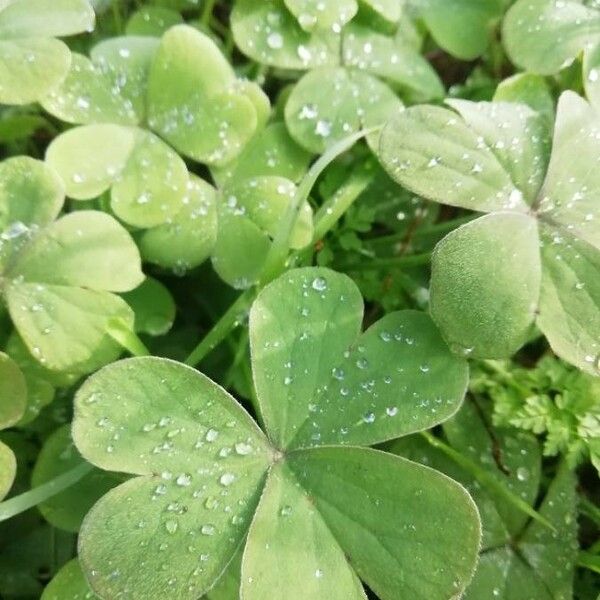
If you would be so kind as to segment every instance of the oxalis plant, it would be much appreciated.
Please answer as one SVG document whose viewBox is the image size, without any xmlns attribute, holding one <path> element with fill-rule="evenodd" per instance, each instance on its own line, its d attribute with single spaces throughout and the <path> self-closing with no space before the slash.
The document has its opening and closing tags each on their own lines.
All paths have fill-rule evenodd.
<svg viewBox="0 0 600 600">
<path fill-rule="evenodd" d="M 600 144 L 600 4 L 590 0 L 0 0 L 0 598 L 17 599 L 396 600 L 599 600 L 600 339 L 597 175 Z"/>
</svg>

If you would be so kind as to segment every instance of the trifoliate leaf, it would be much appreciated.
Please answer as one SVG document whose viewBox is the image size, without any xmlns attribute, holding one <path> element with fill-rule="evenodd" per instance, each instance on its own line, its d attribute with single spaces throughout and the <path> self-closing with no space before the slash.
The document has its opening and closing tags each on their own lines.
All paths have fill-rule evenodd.
<svg viewBox="0 0 600 600">
<path fill-rule="evenodd" d="M 87 516 L 80 534 L 80 560 L 94 591 L 101 596 L 114 596 L 126 591 L 133 598 L 159 599 L 167 595 L 193 599 L 212 587 L 242 545 L 244 549 L 240 594 L 245 598 L 263 598 L 266 591 L 275 599 L 321 600 L 324 589 L 340 598 L 365 598 L 358 575 L 384 600 L 393 600 L 415 589 L 424 598 L 436 593 L 443 598 L 462 593 L 472 575 L 481 531 L 475 507 L 464 489 L 441 474 L 382 452 L 340 447 L 347 441 L 378 441 L 439 422 L 455 410 L 464 394 L 466 363 L 448 352 L 426 315 L 411 312 L 391 314 L 350 348 L 359 332 L 362 305 L 357 289 L 348 277 L 323 269 L 308 268 L 288 272 L 263 289 L 251 312 L 250 329 L 253 369 L 269 440 L 226 392 L 197 371 L 165 359 L 145 357 L 118 362 L 94 374 L 78 392 L 75 403 L 74 440 L 84 456 L 99 467 L 139 475 L 104 496 Z M 406 395 L 405 407 L 399 406 L 394 428 L 379 423 L 394 422 L 394 410 L 363 425 L 375 428 L 370 436 L 337 437 L 339 421 L 346 421 L 353 434 L 362 428 L 344 408 L 348 403 L 365 406 L 371 375 L 378 394 L 388 385 L 377 370 L 385 359 L 398 379 L 394 387 Z M 299 415 L 322 424 L 322 439 L 311 438 L 306 444 L 291 444 L 291 448 L 335 443 L 340 446 L 282 451 L 291 441 L 277 431 L 285 429 L 271 417 L 278 409 L 280 414 Z M 336 378 L 329 349 L 359 353 L 346 365 L 350 389 L 346 399 L 337 392 L 317 413 L 306 404 Z M 296 392 L 280 395 L 279 378 L 285 373 L 291 376 L 281 384 Z M 271 309 L 278 326 L 264 328 Z M 390 319 L 407 319 L 390 330 Z M 353 362 L 366 357 L 374 367 Z M 300 323 L 307 327 L 299 338 Z M 388 351 L 395 343 L 398 354 Z"/>
<path fill-rule="evenodd" d="M 236 87 L 236 79 L 233 70 L 218 48 L 209 37 L 188 26 L 181 25 L 172 28 L 163 36 L 151 68 L 148 83 L 148 122 L 151 128 L 161 135 L 179 151 L 197 161 L 219 165 L 225 164 L 237 156 L 246 142 L 253 136 L 258 124 L 257 112 L 253 102 L 244 92 L 243 88 Z"/>
</svg>

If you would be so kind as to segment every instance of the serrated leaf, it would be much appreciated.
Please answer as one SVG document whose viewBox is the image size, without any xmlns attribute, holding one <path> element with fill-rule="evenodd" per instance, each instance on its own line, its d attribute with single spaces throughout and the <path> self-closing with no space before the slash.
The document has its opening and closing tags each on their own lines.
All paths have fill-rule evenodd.
<svg viewBox="0 0 600 600">
<path fill-rule="evenodd" d="M 553 74 L 572 62 L 582 49 L 592 47 L 600 41 L 600 11 L 577 0 L 518 0 L 507 13 L 503 25 L 503 36 L 506 49 L 513 62 L 521 67 L 539 74 Z"/>
<path fill-rule="evenodd" d="M 135 590 L 135 597 L 159 597 L 173 593 L 182 598 L 196 598 L 209 589 L 231 559 L 246 533 L 269 461 L 269 451 L 265 438 L 248 416 L 224 390 L 196 371 L 165 359 L 143 358 L 119 362 L 97 373 L 78 391 L 73 435 L 79 449 L 88 460 L 103 468 L 141 475 L 109 492 L 88 514 L 81 530 L 80 557 L 95 591 L 102 595 L 113 595 L 126 588 Z M 167 559 L 169 568 L 161 567 Z"/>
<path fill-rule="evenodd" d="M 304 75 L 292 90 L 285 107 L 285 120 L 290 134 L 301 146 L 314 153 L 323 153 L 327 148 L 359 130 L 381 125 L 403 109 L 403 104 L 389 87 L 371 75 L 358 70 L 339 67 L 318 69 L 313 70 Z M 373 132 L 368 138 L 371 146 L 375 146 L 379 135 Z"/>
<path fill-rule="evenodd" d="M 151 128 L 160 134 L 179 151 L 197 161 L 219 165 L 225 164 L 237 156 L 246 142 L 253 136 L 258 124 L 257 112 L 252 100 L 248 98 L 243 89 L 236 87 L 236 80 L 233 70 L 216 45 L 209 37 L 188 26 L 180 25 L 172 28 L 163 36 L 151 68 L 148 83 L 148 122 Z"/>
<path fill-rule="evenodd" d="M 448 343 L 461 354 L 481 358 L 496 358 L 510 355 L 520 348 L 529 337 L 537 312 L 542 268 L 540 260 L 537 224 L 535 219 L 523 214 L 498 212 L 470 222 L 453 231 L 438 244 L 432 258 L 431 297 L 431 313 Z"/>
<path fill-rule="evenodd" d="M 166 223 L 146 230 L 139 237 L 140 252 L 145 260 L 173 270 L 182 273 L 201 264 L 211 253 L 215 244 L 217 235 L 217 210 L 216 193 L 213 187 L 195 175 L 190 175 L 186 195 L 183 201 L 183 206 L 177 214 Z"/>
<path fill-rule="evenodd" d="M 250 314 L 250 335 L 255 385 L 266 429 L 280 447 L 300 448 L 324 444 L 372 444 L 430 427 L 442 421 L 457 410 L 465 392 L 467 373 L 465 362 L 450 353 L 430 319 L 422 313 L 407 311 L 387 315 L 361 335 L 362 303 L 356 285 L 345 276 L 325 269 L 308 268 L 297 270 L 282 277 L 263 290 L 254 304 Z"/>
<path fill-rule="evenodd" d="M 68 531 L 77 532 L 86 514 L 98 499 L 123 480 L 120 476 L 95 469 L 70 487 L 38 505 L 38 508 L 46 520 L 55 527 Z M 71 441 L 70 425 L 64 425 L 49 436 L 37 457 L 36 463 L 33 469 L 31 480 L 32 487 L 37 487 L 75 468 L 84 462 Z"/>
<path fill-rule="evenodd" d="M 308 69 L 336 65 L 339 61 L 340 35 L 332 30 L 308 32 L 304 31 L 294 17 L 286 8 L 283 0 L 268 0 L 261 2 L 250 0 L 236 0 L 231 16 L 231 27 L 236 44 L 244 54 L 261 63 L 286 69 Z"/>
</svg>

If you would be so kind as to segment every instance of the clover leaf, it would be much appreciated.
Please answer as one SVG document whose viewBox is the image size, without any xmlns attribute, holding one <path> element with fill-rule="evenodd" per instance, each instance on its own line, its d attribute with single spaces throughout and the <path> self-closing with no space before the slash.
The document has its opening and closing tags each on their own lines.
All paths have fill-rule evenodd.
<svg viewBox="0 0 600 600">
<path fill-rule="evenodd" d="M 388 124 L 381 135 L 380 158 L 391 175 L 410 190 L 432 200 L 489 213 L 451 232 L 436 248 L 432 260 L 431 312 L 448 342 L 469 355 L 481 357 L 501 357 L 513 354 L 528 338 L 534 321 L 546 336 L 556 354 L 590 373 L 597 373 L 600 329 L 599 295 L 596 283 L 600 260 L 594 176 L 600 123 L 596 113 L 578 94 L 564 92 L 558 106 L 551 157 L 545 119 L 527 107 L 504 103 L 449 102 L 456 111 L 425 105 L 409 109 Z M 579 160 L 570 160 L 575 151 Z"/>
<path fill-rule="evenodd" d="M 546 600 L 571 597 L 577 546 L 575 479 L 572 472 L 564 464 L 559 470 L 539 508 L 539 514 L 550 522 L 555 530 L 537 521 L 528 521 L 525 514 L 517 511 L 487 480 L 481 480 L 449 458 L 446 454 L 414 435 L 393 443 L 391 449 L 403 456 L 440 470 L 466 486 L 475 500 L 482 518 L 483 536 L 480 559 L 473 580 L 465 592 L 464 599 L 471 600 L 499 597 L 508 600 L 519 600 L 526 597 Z M 490 424 L 483 419 L 490 419 L 484 407 L 467 401 L 457 416 L 443 424 L 444 433 L 451 447 L 473 462 L 495 481 L 501 483 L 532 506 L 539 492 L 540 476 L 540 448 L 534 437 L 508 429 L 492 429 Z"/>
<path fill-rule="evenodd" d="M 19 421 L 25 412 L 27 400 L 27 388 L 25 379 L 17 364 L 7 355 L 0 351 L 0 430 L 10 427 Z M 0 500 L 6 495 L 12 485 L 16 471 L 16 460 L 15 456 L 8 446 L 0 441 Z"/>
<path fill-rule="evenodd" d="M 414 311 L 391 313 L 361 335 L 362 303 L 358 290 L 348 277 L 325 269 L 308 268 L 289 271 L 261 291 L 249 314 L 252 367 L 264 434 L 231 396 L 201 373 L 166 359 L 149 357 L 124 360 L 105 367 L 89 378 L 76 395 L 73 437 L 83 457 L 101 468 L 137 476 L 106 494 L 87 515 L 80 533 L 80 560 L 91 586 L 98 595 L 112 597 L 126 592 L 131 598 L 194 598 L 211 589 L 240 546 L 244 546 L 240 596 L 252 600 L 266 598 L 365 598 L 360 578 L 383 599 L 448 597 L 460 594 L 471 578 L 479 543 L 479 522 L 476 510 L 463 488 L 435 471 L 379 451 L 361 447 L 430 427 L 453 415 L 462 401 L 468 376 L 465 361 L 449 352 L 428 316 Z"/>
<path fill-rule="evenodd" d="M 62 185 L 56 174 L 42 162 L 25 157 L 15 157 L 0 164 L 2 184 L 0 191 L 0 295 L 18 332 L 31 354 L 46 367 L 55 370 L 91 370 L 118 357 L 119 347 L 105 334 L 106 322 L 113 317 L 132 323 L 133 315 L 127 304 L 111 292 L 122 292 L 135 288 L 143 279 L 138 251 L 130 236 L 111 216 L 95 211 L 76 211 L 54 221 L 64 200 Z"/>
<path fill-rule="evenodd" d="M 87 0 L 13 0 L 0 3 L 0 103 L 9 104 L 25 104 L 37 101 L 63 80 L 70 68 L 71 54 L 65 43 L 53 38 L 92 30 L 94 25 L 94 13 Z"/>
</svg>

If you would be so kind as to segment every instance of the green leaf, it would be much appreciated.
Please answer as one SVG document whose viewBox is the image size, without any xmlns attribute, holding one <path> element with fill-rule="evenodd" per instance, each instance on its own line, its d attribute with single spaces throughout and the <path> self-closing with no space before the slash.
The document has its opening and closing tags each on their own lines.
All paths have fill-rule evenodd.
<svg viewBox="0 0 600 600">
<path fill-rule="evenodd" d="M 21 283 L 49 284 L 55 286 L 76 286 L 94 290 L 102 290 L 118 292 L 128 291 L 138 286 L 142 281 L 141 263 L 138 250 L 128 233 L 113 217 L 98 211 L 77 211 L 64 216 L 35 235 L 19 254 L 10 268 L 5 271 L 5 276 Z"/>
<path fill-rule="evenodd" d="M 508 356 L 520 348 L 528 339 L 537 313 L 542 268 L 540 262 L 538 234 L 536 220 L 524 214 L 498 212 L 472 221 L 453 231 L 438 244 L 432 259 L 431 294 L 431 313 L 448 343 L 459 352 L 473 357 L 490 358 Z"/>
<path fill-rule="evenodd" d="M 221 186 L 231 179 L 239 181 L 253 177 L 268 176 L 274 175 L 298 182 L 306 172 L 311 158 L 310 154 L 296 143 L 290 136 L 284 123 L 278 122 L 269 125 L 257 133 L 248 143 L 237 158 L 221 168 L 212 168 L 211 172 Z"/>
<path fill-rule="evenodd" d="M 183 19 L 180 13 L 165 7 L 155 6 L 143 6 L 129 17 L 126 28 L 127 35 L 134 36 L 149 36 L 160 37 L 171 27 L 182 23 Z"/>
<path fill-rule="evenodd" d="M 426 0 L 422 2 L 414 2 L 416 7 L 436 42 L 445 50 L 454 56 L 463 60 L 472 60 L 478 57 L 486 50 L 491 37 L 494 21 L 501 17 L 503 5 L 502 0 L 455 0 L 450 3 L 443 0 Z"/>
<path fill-rule="evenodd" d="M 238 155 L 244 145 L 254 134 L 258 123 L 257 112 L 252 100 L 245 94 L 243 88 L 236 87 L 236 79 L 233 70 L 216 45 L 209 37 L 188 26 L 180 25 L 172 28 L 163 36 L 150 71 L 148 86 L 148 122 L 151 128 L 160 134 L 180 152 L 199 162 L 220 165 L 227 163 Z"/>
<path fill-rule="evenodd" d="M 77 199 L 88 199 L 96 197 L 111 187 L 111 207 L 117 216 L 129 224 L 139 227 L 153 227 L 161 224 L 173 217 L 181 210 L 188 183 L 188 173 L 184 162 L 173 150 L 152 133 L 139 129 L 107 124 L 95 124 L 72 129 L 57 137 L 50 145 L 46 154 L 46 162 L 59 173 L 65 183 L 67 196 Z M 91 144 L 99 149 L 91 158 L 87 151 Z"/>
<path fill-rule="evenodd" d="M 279 463 L 273 466 L 250 529 L 243 559 L 241 595 L 248 600 L 262 600 L 268 597 L 284 597 L 289 600 L 302 600 L 306 598 L 327 598 L 333 600 L 367 600 L 362 586 L 318 508 L 316 508 L 314 496 L 304 489 L 294 473 L 293 468 L 300 459 L 293 457 L 289 464 Z M 311 463 L 310 470 L 314 472 Z"/>
<path fill-rule="evenodd" d="M 82 571 L 79 561 L 76 557 L 64 565 L 47 585 L 42 593 L 41 600 L 64 600 L 69 597 L 74 600 L 79 598 L 91 600 L 96 600 L 98 597 L 91 591 Z"/>
<path fill-rule="evenodd" d="M 24 376 L 16 362 L 6 354 L 0 351 L 0 429 L 5 429 L 19 422 L 25 412 L 27 401 L 27 385 Z"/>
<path fill-rule="evenodd" d="M 70 487 L 38 505 L 39 510 L 47 521 L 55 527 L 68 531 L 77 532 L 86 514 L 99 498 L 122 481 L 122 477 L 94 469 Z M 38 456 L 32 474 L 31 483 L 33 488 L 44 484 L 84 463 L 72 442 L 69 425 L 64 425 L 58 429 L 47 439 Z"/>
<path fill-rule="evenodd" d="M 506 49 L 512 61 L 518 66 L 533 72 L 546 75 L 556 73 L 572 62 L 583 49 L 592 47 L 600 41 L 600 11 L 596 8 L 590 7 L 578 0 L 566 0 L 558 2 L 554 0 L 518 0 L 507 13 L 503 25 L 503 36 Z"/>
<path fill-rule="evenodd" d="M 463 487 L 433 470 L 382 452 L 357 448 L 320 448 L 292 453 L 289 458 L 290 467 L 311 498 L 316 508 L 358 574 L 381 599 L 388 600 L 407 597 L 424 598 L 459 596 L 469 581 L 476 564 L 476 556 L 480 535 L 480 525 L 476 507 Z M 449 553 L 439 554 L 439 548 L 454 549 Z M 242 591 L 247 586 L 243 576 Z M 394 540 L 404 540 L 401 545 Z"/>
<path fill-rule="evenodd" d="M 442 203 L 486 212 L 496 210 L 528 210 L 521 191 L 516 188 L 510 176 L 499 159 L 483 138 L 455 113 L 447 109 L 431 106 L 416 106 L 408 109 L 389 121 L 380 136 L 379 157 L 384 167 L 396 181 L 416 194 Z"/>
<path fill-rule="evenodd" d="M 64 199 L 64 187 L 57 174 L 40 161 L 24 156 L 20 156 L 7 159 L 0 164 L 0 231 L 5 230 L 18 224 L 28 226 L 37 225 L 41 226 L 51 223 L 58 215 L 62 207 Z"/>
<path fill-rule="evenodd" d="M 153 336 L 164 335 L 171 327 L 175 318 L 176 310 L 175 302 L 168 288 L 156 279 L 148 277 L 134 290 L 121 295 L 133 309 L 135 316 L 134 328 L 137 333 L 146 333 Z"/>
<path fill-rule="evenodd" d="M 381 125 L 403 109 L 403 104 L 388 86 L 367 73 L 339 67 L 316 69 L 305 74 L 295 86 L 285 106 L 285 120 L 291 136 L 303 147 L 314 153 L 323 153 L 327 148 L 359 130 Z M 378 134 L 374 133 L 368 138 L 372 146 L 376 145 Z"/>
<path fill-rule="evenodd" d="M 520 104 L 525 104 L 534 110 L 545 116 L 549 122 L 553 121 L 555 116 L 554 105 L 554 100 L 549 86 L 545 79 L 539 75 L 528 73 L 519 73 L 501 81 L 499 83 L 493 98 L 494 102 L 512 102 Z"/>
<path fill-rule="evenodd" d="M 355 16 L 358 10 L 357 0 L 284 0 L 285 5 L 294 16 L 302 28 L 306 31 L 310 32 L 316 29 L 321 30 L 331 30 L 338 32 Z"/>
<path fill-rule="evenodd" d="M 385 20 L 390 23 L 395 23 L 399 21 L 402 15 L 404 7 L 402 3 L 395 0 L 359 0 L 361 6 L 368 9 Z"/>
<path fill-rule="evenodd" d="M 8 4 L 4 3 L 0 9 L 0 37 L 5 39 L 67 36 L 92 30 L 94 26 L 94 12 L 87 0 L 10 0 Z"/>
<path fill-rule="evenodd" d="M 435 71 L 429 63 L 419 52 L 400 36 L 392 37 L 380 34 L 364 26 L 352 24 L 345 29 L 342 43 L 344 64 L 349 67 L 355 67 L 381 77 L 391 84 L 396 86 L 414 101 L 427 101 L 444 97 L 444 87 Z"/>
<path fill-rule="evenodd" d="M 146 230 L 139 236 L 139 246 L 143 259 L 180 273 L 199 265 L 207 259 L 214 247 L 217 235 L 217 216 L 216 193 L 213 187 L 195 175 L 190 174 L 186 195 L 183 200 L 183 205 L 179 212 L 166 223 Z"/>
<path fill-rule="evenodd" d="M 68 47 L 60 41 L 52 39 L 36 38 L 14 39 L 0 39 L 0 103 L 7 104 L 29 104 L 44 96 L 67 75 L 71 60 L 71 56 Z"/>
<path fill-rule="evenodd" d="M 0 500 L 4 498 L 10 490 L 14 481 L 16 473 L 17 465 L 15 456 L 12 450 L 0 440 Z"/>
<path fill-rule="evenodd" d="M 253 285 L 260 277 L 273 239 L 296 191 L 294 184 L 285 178 L 272 176 L 264 176 L 239 181 L 235 179 L 228 183 L 222 191 L 222 198 L 218 205 L 218 233 L 215 247 L 212 254 L 212 263 L 219 276 L 234 287 L 243 289 Z M 311 207 L 305 202 L 291 234 L 290 247 L 297 249 L 303 248 L 311 242 L 313 228 Z"/>
<path fill-rule="evenodd" d="M 102 370 L 90 378 L 77 394 L 73 436 L 84 457 L 101 468 L 141 475 L 119 486 L 103 497 L 86 517 L 80 535 L 80 557 L 94 591 L 103 596 L 112 596 L 125 589 L 134 590 L 136 595 L 153 598 L 175 595 L 180 598 L 196 598 L 210 588 L 232 558 L 247 532 L 269 461 L 270 452 L 266 439 L 250 418 L 224 390 L 193 369 L 164 359 L 138 358 L 119 362 Z"/>
<path fill-rule="evenodd" d="M 333 66 L 339 63 L 340 39 L 339 32 L 317 30 L 313 32 L 306 32 L 286 8 L 283 0 L 268 0 L 261 2 L 250 0 L 236 0 L 231 16 L 231 27 L 236 44 L 243 53 L 260 63 L 287 69 L 309 69 L 325 66 Z"/>
<path fill-rule="evenodd" d="M 326 269 L 306 268 L 288 273 L 265 288 L 254 303 L 250 315 L 250 336 L 255 385 L 266 430 L 279 447 L 304 447 L 325 444 L 372 444 L 431 427 L 447 418 L 457 410 L 464 395 L 467 379 L 467 369 L 464 361 L 450 353 L 431 321 L 425 314 L 407 311 L 387 315 L 361 335 L 362 303 L 358 289 L 348 277 Z"/>
</svg>

